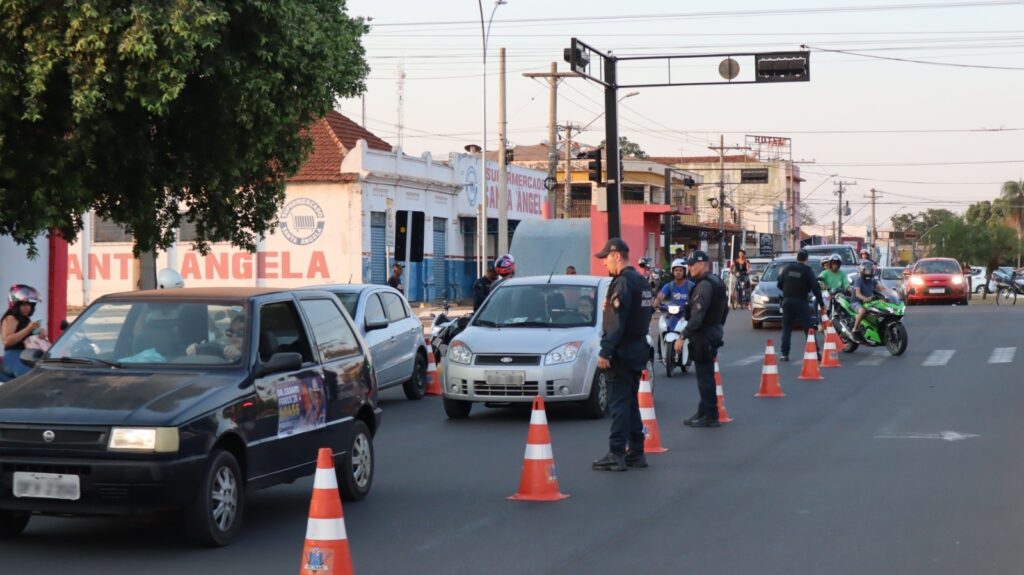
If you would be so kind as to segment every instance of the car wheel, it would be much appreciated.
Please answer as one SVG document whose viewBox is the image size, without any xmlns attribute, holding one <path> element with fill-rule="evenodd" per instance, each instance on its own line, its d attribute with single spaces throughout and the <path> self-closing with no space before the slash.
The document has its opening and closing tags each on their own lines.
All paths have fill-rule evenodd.
<svg viewBox="0 0 1024 575">
<path fill-rule="evenodd" d="M 418 400 L 424 397 L 428 381 L 426 360 L 423 355 L 417 352 L 415 359 L 412 373 L 409 379 L 403 384 L 403 390 L 406 397 L 411 400 Z"/>
<path fill-rule="evenodd" d="M 759 330 L 763 328 L 763 321 L 752 320 L 752 328 L 756 330 Z"/>
<path fill-rule="evenodd" d="M 446 396 L 445 395 L 442 399 L 444 410 L 448 418 L 453 419 L 464 419 L 469 416 L 472 406 L 472 402 L 461 400 L 452 399 Z"/>
<path fill-rule="evenodd" d="M 16 537 L 22 533 L 26 527 L 31 517 L 31 513 L 5 510 L 0 510 L 0 539 L 4 539 Z"/>
<path fill-rule="evenodd" d="M 589 397 L 583 402 L 583 406 L 585 414 L 588 418 L 597 419 L 603 418 L 607 413 L 609 405 L 609 388 L 606 371 L 600 369 L 596 374 L 593 380 Z"/>
<path fill-rule="evenodd" d="M 336 466 L 339 488 L 342 497 L 349 501 L 356 501 L 364 499 L 368 494 L 373 483 L 375 461 L 372 436 L 365 422 L 357 418 L 352 425 L 348 449 L 342 462 Z"/>
<path fill-rule="evenodd" d="M 201 544 L 216 547 L 227 546 L 235 540 L 241 529 L 244 507 L 244 484 L 238 463 L 234 455 L 227 451 L 216 449 L 209 455 L 209 463 L 200 485 L 200 490 L 195 500 L 187 511 L 186 516 L 188 531 Z"/>
</svg>

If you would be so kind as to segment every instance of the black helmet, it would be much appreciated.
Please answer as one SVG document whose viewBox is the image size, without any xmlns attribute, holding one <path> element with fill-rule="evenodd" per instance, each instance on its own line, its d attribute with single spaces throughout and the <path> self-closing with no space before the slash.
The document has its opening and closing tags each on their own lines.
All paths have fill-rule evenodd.
<svg viewBox="0 0 1024 575">
<path fill-rule="evenodd" d="M 875 270 L 875 265 L 870 261 L 866 260 L 861 262 L 858 268 L 859 273 L 862 278 L 869 280 L 873 278 Z"/>
<path fill-rule="evenodd" d="M 638 267 L 646 269 L 651 267 L 651 259 L 646 257 L 641 257 L 638 261 Z"/>
</svg>

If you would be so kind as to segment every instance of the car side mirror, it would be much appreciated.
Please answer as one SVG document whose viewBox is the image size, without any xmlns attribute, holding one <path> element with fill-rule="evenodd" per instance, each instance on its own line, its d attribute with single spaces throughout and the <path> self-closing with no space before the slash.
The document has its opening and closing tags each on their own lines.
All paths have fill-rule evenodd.
<svg viewBox="0 0 1024 575">
<path fill-rule="evenodd" d="M 65 320 L 62 320 L 59 327 L 62 332 L 67 330 L 70 326 L 70 324 L 67 319 L 63 319 Z"/>
<path fill-rule="evenodd" d="M 367 320 L 365 323 L 365 327 L 367 332 L 383 329 L 387 328 L 389 324 L 388 320 L 384 319 L 379 319 L 375 320 Z"/>
<path fill-rule="evenodd" d="M 296 352 L 280 352 L 272 355 L 270 359 L 265 362 L 260 363 L 257 369 L 257 375 L 262 376 L 274 373 L 289 371 L 295 371 L 301 368 L 303 362 L 301 354 Z"/>
<path fill-rule="evenodd" d="M 24 349 L 19 356 L 21 362 L 30 367 L 35 367 L 36 363 L 43 357 L 44 351 L 37 349 Z"/>
</svg>

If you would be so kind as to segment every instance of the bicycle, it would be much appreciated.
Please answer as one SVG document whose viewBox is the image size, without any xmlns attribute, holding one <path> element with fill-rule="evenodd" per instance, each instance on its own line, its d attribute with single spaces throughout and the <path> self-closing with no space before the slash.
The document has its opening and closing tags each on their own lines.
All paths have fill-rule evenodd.
<svg viewBox="0 0 1024 575">
<path fill-rule="evenodd" d="M 745 274 L 738 277 L 733 290 L 732 291 L 732 308 L 737 310 L 740 309 L 744 309 L 750 305 L 749 294 L 747 289 L 748 283 L 747 275 Z"/>
<path fill-rule="evenodd" d="M 1024 289 L 1018 281 L 1018 279 L 1023 277 L 1014 270 L 1010 275 L 1009 279 L 1007 283 L 998 282 L 996 292 L 996 305 L 1015 305 L 1019 294 L 1024 293 Z"/>
</svg>

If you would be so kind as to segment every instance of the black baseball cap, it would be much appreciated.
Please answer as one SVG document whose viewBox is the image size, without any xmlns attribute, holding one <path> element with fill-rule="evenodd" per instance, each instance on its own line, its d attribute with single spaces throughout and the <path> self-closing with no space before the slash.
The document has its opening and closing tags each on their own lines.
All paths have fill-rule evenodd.
<svg viewBox="0 0 1024 575">
<path fill-rule="evenodd" d="M 695 250 L 687 260 L 687 265 L 692 265 L 699 262 L 709 262 L 709 257 L 705 252 L 700 250 Z"/>
<path fill-rule="evenodd" d="M 807 261 L 809 257 L 809 253 L 806 250 L 802 249 L 798 251 L 797 256 L 797 260 L 803 262 L 803 261 Z"/>
<path fill-rule="evenodd" d="M 610 238 L 606 243 L 603 249 L 595 255 L 596 258 L 603 259 L 613 252 L 617 252 L 621 254 L 629 254 L 629 246 L 620 238 L 616 237 L 614 238 Z"/>
</svg>

